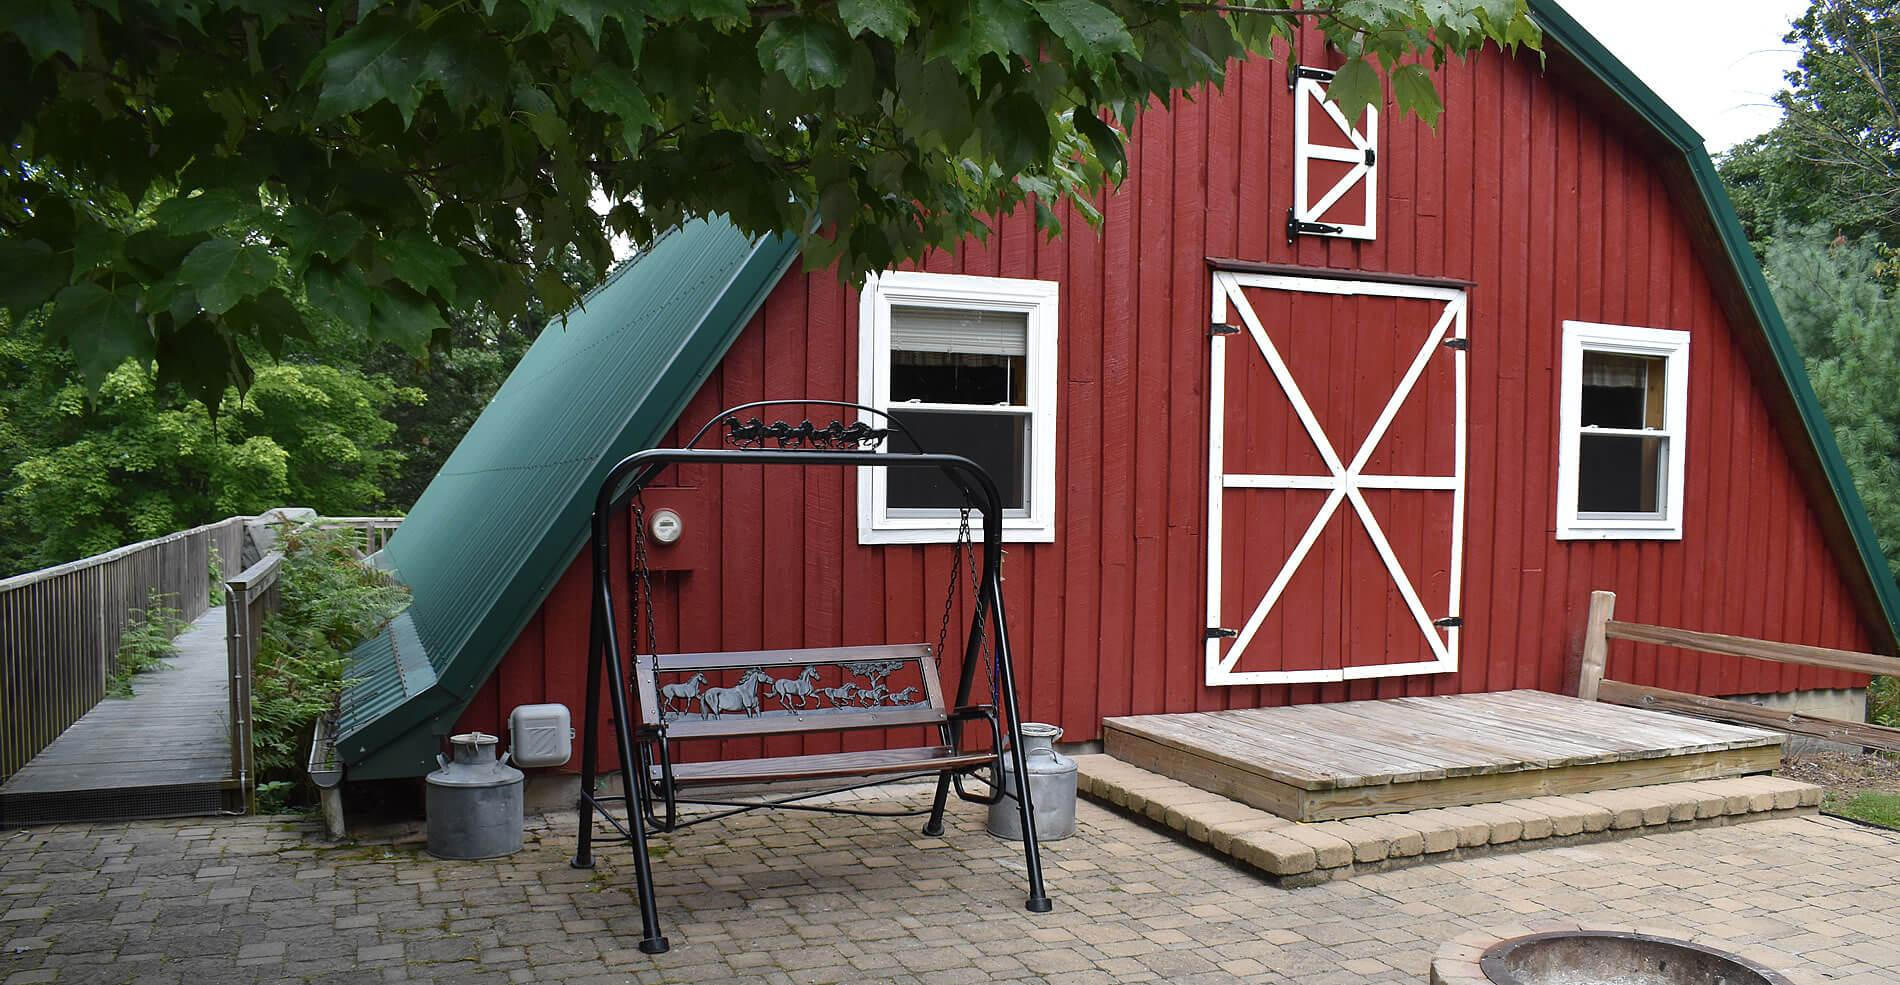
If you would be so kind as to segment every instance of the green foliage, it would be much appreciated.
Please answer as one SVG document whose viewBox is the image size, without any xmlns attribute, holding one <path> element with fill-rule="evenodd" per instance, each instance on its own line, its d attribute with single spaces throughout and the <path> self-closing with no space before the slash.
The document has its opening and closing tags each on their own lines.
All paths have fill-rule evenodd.
<svg viewBox="0 0 1900 985">
<path fill-rule="evenodd" d="M 1868 721 L 1889 727 L 1900 727 L 1900 678 L 1888 677 L 1876 677 L 1871 681 L 1868 691 Z"/>
<path fill-rule="evenodd" d="M 163 660 L 177 653 L 171 641 L 190 625 L 181 618 L 178 609 L 167 604 L 168 595 L 152 588 L 145 608 L 130 610 L 128 623 L 122 631 L 120 644 L 106 687 L 107 696 L 117 698 L 133 697 L 132 677 L 163 666 Z"/>
<path fill-rule="evenodd" d="M 208 604 L 213 607 L 224 605 L 226 593 L 223 578 L 223 566 L 221 554 L 215 544 L 209 544 L 208 549 Z"/>
<path fill-rule="evenodd" d="M 1762 247 L 1782 224 L 1805 230 L 1816 225 L 1854 240 L 1871 233 L 1888 246 L 1900 246 L 1900 104 L 1895 101 L 1900 69 L 1890 74 L 1883 54 L 1900 42 L 1900 12 L 1890 0 L 1814 0 L 1807 12 L 1795 22 L 1785 40 L 1802 51 L 1787 88 L 1775 98 L 1785 112 L 1776 128 L 1729 151 L 1719 167 L 1751 239 Z"/>
<path fill-rule="evenodd" d="M 233 514 L 249 514 L 284 505 L 304 505 L 335 516 L 374 512 L 385 504 L 387 485 L 400 474 L 404 460 L 392 414 L 423 401 L 422 390 L 397 385 L 385 374 L 299 362 L 275 363 L 260 370 L 248 394 L 226 391 L 217 420 L 185 393 L 129 359 L 108 373 L 93 394 L 68 354 L 50 344 L 31 326 L 0 325 L 0 470 L 10 481 L 0 501 L 0 565 L 13 571 L 58 563 Z"/>
<path fill-rule="evenodd" d="M 51 307 L 46 329 L 77 355 L 77 369 L 103 390 L 125 360 L 157 361 L 157 387 L 179 386 L 211 408 L 251 384 L 256 352 L 279 354 L 330 326 L 418 353 L 447 339 L 457 310 L 514 320 L 534 298 L 563 311 L 576 294 L 551 267 L 572 253 L 603 273 L 615 234 L 641 245 L 689 216 L 725 213 L 746 231 L 801 235 L 809 262 L 855 277 L 988 232 L 982 217 L 1033 203 L 1042 229 L 1059 230 L 1058 198 L 1095 220 L 1094 197 L 1121 176 L 1123 134 L 1142 109 L 1223 80 L 1229 63 L 1315 22 L 1345 57 L 1335 95 L 1350 115 L 1383 96 L 1374 65 L 1391 75 L 1398 107 L 1433 118 L 1440 104 L 1421 73 L 1398 68 L 1414 55 L 1435 63 L 1491 42 L 1510 47 L 1539 43 L 1522 0 L 1358 0 L 1291 13 L 1292 0 L 1194 4 L 1130 0 L 661 0 L 576 4 L 548 0 L 295 4 L 232 0 L 96 0 L 0 7 L 0 137 L 11 151 L 0 170 L 0 301 L 16 318 Z M 260 447 L 249 466 L 267 475 L 281 467 Z"/>
<path fill-rule="evenodd" d="M 1900 571 L 1900 304 L 1891 285 L 1881 277 L 1882 251 L 1872 237 L 1852 242 L 1834 240 L 1826 227 L 1802 230 L 1790 227 L 1778 230 L 1767 250 L 1766 270 L 1780 311 L 1805 359 L 1810 379 L 1890 564 Z"/>
<path fill-rule="evenodd" d="M 346 654 L 395 615 L 407 603 L 407 591 L 383 573 L 365 565 L 356 548 L 354 532 L 285 525 L 280 534 L 284 560 L 278 576 L 282 607 L 267 620 L 253 669 L 254 754 L 258 772 L 260 800 L 266 797 L 266 785 L 274 781 L 294 784 L 301 775 L 312 723 L 333 712 L 345 683 Z M 293 788 L 269 787 L 280 792 Z"/>
<path fill-rule="evenodd" d="M 1885 828 L 1900 830 L 1900 794 L 1870 791 L 1843 798 L 1831 798 L 1824 808 L 1828 813 Z"/>
</svg>

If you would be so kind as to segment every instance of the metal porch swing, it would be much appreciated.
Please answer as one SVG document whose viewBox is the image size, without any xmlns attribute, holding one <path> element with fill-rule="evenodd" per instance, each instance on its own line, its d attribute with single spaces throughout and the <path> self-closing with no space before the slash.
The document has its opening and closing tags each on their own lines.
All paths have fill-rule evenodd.
<svg viewBox="0 0 1900 985">
<path fill-rule="evenodd" d="M 1046 913 L 1052 906 L 1044 886 L 1000 583 L 1002 502 L 992 477 L 967 457 L 927 452 L 900 421 L 872 407 L 833 400 L 789 399 L 746 403 L 715 414 L 683 447 L 643 450 L 616 463 L 599 487 L 592 517 L 591 549 L 593 589 L 575 868 L 592 868 L 595 816 L 615 830 L 604 838 L 631 843 L 643 925 L 641 951 L 657 955 L 670 946 L 659 929 L 648 832 L 664 833 L 762 808 L 876 816 L 928 816 L 922 833 L 941 836 L 948 795 L 985 805 L 1016 799 L 1028 879 L 1027 910 Z M 874 467 L 939 470 L 961 494 L 960 522 L 938 643 L 687 654 L 658 653 L 647 559 L 643 490 L 669 466 L 681 464 Z M 935 728 L 939 744 L 899 749 L 684 763 L 673 762 L 673 742 L 825 733 L 897 726 Z M 873 811 L 810 802 L 826 795 L 925 775 L 937 777 L 935 797 L 929 810 Z M 631 502 L 633 510 L 632 660 L 623 665 L 612 574 L 611 517 Z M 954 699 L 946 702 L 937 670 L 966 566 L 972 614 Z M 620 770 L 628 780 L 625 795 L 596 794 L 603 670 Z M 823 781 L 846 784 L 759 801 L 683 796 L 690 788 Z M 747 412 L 790 406 L 857 410 L 883 423 L 765 422 Z M 981 513 L 983 536 L 980 576 L 970 537 L 971 511 Z M 978 663 L 986 668 L 989 704 L 971 703 Z M 907 439 L 914 451 L 877 450 L 895 434 Z M 984 744 L 966 742 L 965 727 L 982 724 Z M 715 429 L 723 432 L 723 447 L 697 447 Z M 683 818 L 681 806 L 720 808 Z M 632 720 L 628 695 L 638 700 L 639 721 Z M 625 823 L 607 809 L 612 803 L 625 809 Z M 1005 770 L 1015 778 L 1006 794 Z"/>
</svg>

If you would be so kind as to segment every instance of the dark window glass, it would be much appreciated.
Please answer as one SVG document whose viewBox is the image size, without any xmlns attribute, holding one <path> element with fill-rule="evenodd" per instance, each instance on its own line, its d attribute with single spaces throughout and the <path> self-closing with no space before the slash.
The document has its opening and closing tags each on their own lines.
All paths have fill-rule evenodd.
<svg viewBox="0 0 1900 985">
<path fill-rule="evenodd" d="M 890 398 L 894 404 L 910 401 L 991 405 L 1024 403 L 1024 358 L 1020 356 L 893 350 L 891 354 L 891 375 Z"/>
<path fill-rule="evenodd" d="M 1580 513 L 1659 513 L 1661 509 L 1659 477 L 1663 474 L 1666 438 L 1592 434 L 1585 431 L 1580 437 L 1578 468 L 1578 491 L 1577 508 Z"/>
<path fill-rule="evenodd" d="M 928 451 L 964 455 L 989 472 L 999 489 L 1005 509 L 1027 508 L 1025 460 L 1028 432 L 1028 416 L 1013 414 L 978 414 L 941 411 L 909 410 L 893 405 L 892 415 L 914 434 Z M 962 493 L 940 472 L 921 469 L 896 469 L 889 471 L 887 497 L 889 509 L 946 508 L 955 509 L 965 505 Z"/>
</svg>

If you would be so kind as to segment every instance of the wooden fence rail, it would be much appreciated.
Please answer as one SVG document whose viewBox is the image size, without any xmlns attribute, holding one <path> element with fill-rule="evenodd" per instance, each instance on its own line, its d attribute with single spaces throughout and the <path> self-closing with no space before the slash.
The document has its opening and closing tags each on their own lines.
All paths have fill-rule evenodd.
<svg viewBox="0 0 1900 985">
<path fill-rule="evenodd" d="M 124 631 L 135 611 L 144 609 L 154 594 L 191 621 L 208 611 L 213 551 L 225 567 L 237 565 L 243 549 L 245 517 L 233 517 L 73 562 L 0 580 L 0 783 L 13 774 L 103 697 Z"/>
<path fill-rule="evenodd" d="M 1671 712 L 1718 721 L 1761 727 L 1868 748 L 1900 753 L 1900 729 L 1776 710 L 1753 704 L 1604 679 L 1609 640 L 1613 639 L 1873 675 L 1900 676 L 1900 659 L 1882 655 L 1624 622 L 1614 620 L 1615 593 L 1600 591 L 1591 594 L 1578 681 L 1578 698 Z"/>
<path fill-rule="evenodd" d="M 255 813 L 255 774 L 252 699 L 253 670 L 265 620 L 282 604 L 279 575 L 283 558 L 281 553 L 273 552 L 228 581 L 225 613 L 229 667 L 229 715 L 232 756 L 232 776 L 242 794 L 247 812 Z"/>
</svg>

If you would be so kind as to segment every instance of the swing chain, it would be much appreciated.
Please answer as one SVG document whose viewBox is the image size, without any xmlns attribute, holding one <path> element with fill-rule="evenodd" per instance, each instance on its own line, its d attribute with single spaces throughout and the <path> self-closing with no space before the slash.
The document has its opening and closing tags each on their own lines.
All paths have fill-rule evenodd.
<svg viewBox="0 0 1900 985">
<path fill-rule="evenodd" d="M 971 508 L 967 504 L 962 508 L 959 532 L 953 553 L 936 651 L 938 659 L 945 659 L 947 640 L 962 569 L 959 556 L 969 550 L 969 519 Z"/>
<path fill-rule="evenodd" d="M 636 495 L 633 502 L 634 545 L 633 560 L 638 583 L 638 593 L 643 610 L 645 634 L 649 653 L 657 655 L 657 636 L 652 587 L 646 549 L 646 527 L 643 495 Z M 633 651 L 636 658 L 640 651 L 640 626 L 636 620 L 633 643 Z M 635 613 L 637 621 L 642 613 Z"/>
</svg>

